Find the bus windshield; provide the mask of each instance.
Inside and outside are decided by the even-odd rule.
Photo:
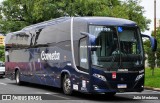
[[[96,41],[95,47],[97,48],[93,51],[91,51],[91,58],[92,64],[93,66],[97,66],[103,69],[110,71],[119,71],[123,70],[128,71],[133,71],[138,70],[138,68],[142,66],[143,62],[143,54],[142,43],[139,31],[138,30],[136,27],[116,27],[104,26],[100,26],[90,25],[89,28],[89,32],[96,37]]]

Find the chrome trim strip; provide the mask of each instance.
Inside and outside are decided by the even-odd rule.
[[[78,68],[76,66],[74,52],[73,39],[73,18],[75,17],[71,17],[71,25],[70,29],[71,33],[71,46],[72,54],[73,66],[77,72],[84,73],[85,74],[89,74],[89,73],[78,70]]]

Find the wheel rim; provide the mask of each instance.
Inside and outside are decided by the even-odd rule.
[[[19,82],[19,72],[17,72],[16,77],[16,81],[18,85]]]
[[[66,78],[64,82],[64,88],[67,94],[68,93],[69,93],[71,89],[71,82],[69,78]]]

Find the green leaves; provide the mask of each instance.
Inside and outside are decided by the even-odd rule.
[[[154,53],[152,52],[150,48],[150,44],[149,40],[145,41],[144,44],[145,53],[147,54],[147,58],[149,66],[150,68],[151,66],[152,71],[153,69],[152,74],[153,76],[154,74],[154,70],[155,66],[160,67],[160,44],[159,46],[160,42],[160,28],[157,28],[156,32],[157,36],[156,34],[157,39],[156,37],[157,41],[157,51]],[[154,34],[154,32],[152,32],[152,37]]]
[[[5,61],[5,56],[4,58],[5,55],[4,50],[4,46],[0,46],[0,61],[4,61],[3,62]]]
[[[158,29],[157,27],[156,34],[157,44],[159,45],[157,45],[156,58],[157,59],[156,62],[157,66],[160,67],[160,26]],[[152,31],[152,36],[154,34]]]
[[[147,25],[151,22],[143,16],[144,10],[139,4],[139,0],[128,0],[124,2],[117,0],[4,0],[0,6],[0,31],[1,31],[5,33],[19,30],[26,26],[44,21],[64,16],[103,16],[116,17],[128,19],[135,21],[140,26],[141,30],[145,30],[149,27]]]

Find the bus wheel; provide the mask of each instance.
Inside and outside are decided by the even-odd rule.
[[[69,75],[65,75],[63,79],[63,90],[64,94],[69,95],[73,94],[72,93],[71,85],[71,81]]]
[[[16,72],[16,79],[15,77],[16,81],[16,84],[21,85],[22,83],[20,80],[20,71],[18,69]]]

